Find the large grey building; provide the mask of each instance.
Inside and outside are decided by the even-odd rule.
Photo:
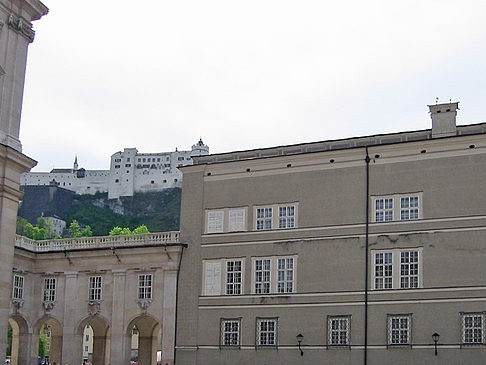
[[[259,364],[484,364],[486,360],[485,332],[486,296],[486,123],[456,126],[457,102],[430,106],[432,129],[211,155],[197,158],[194,165],[183,168],[183,190],[181,214],[181,241],[189,245],[182,258],[178,289],[176,352],[176,364]]]

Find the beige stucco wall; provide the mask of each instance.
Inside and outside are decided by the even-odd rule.
[[[184,168],[184,176],[181,221],[181,237],[188,245],[181,267],[178,314],[177,362],[181,364],[275,364],[290,363],[313,364],[363,364],[365,266],[366,178],[365,147],[351,149],[207,164]],[[486,289],[484,285],[486,250],[486,189],[485,184],[486,136],[466,136],[369,147],[370,165],[370,205],[374,196],[413,193],[420,193],[421,215],[419,220],[376,223],[370,218],[369,257],[371,263],[374,250],[419,249],[421,257],[419,289],[372,290],[372,263],[369,267],[368,360],[370,364],[432,364],[455,363],[482,364],[486,351],[485,346],[463,347],[461,336],[461,312],[485,312]],[[252,257],[296,256],[296,293],[252,295]],[[239,258],[245,261],[243,295],[204,296],[202,285],[202,260]],[[297,228],[284,230],[254,231],[254,206],[293,202],[298,204]],[[245,232],[206,234],[206,210],[237,207],[247,208]],[[388,314],[411,314],[411,346],[389,347],[387,339],[387,318]],[[351,315],[350,345],[343,348],[328,348],[327,319],[329,315]],[[263,349],[255,347],[256,317],[278,317],[278,348]],[[220,348],[220,318],[241,318],[241,347],[232,349]],[[431,334],[440,333],[439,356],[435,357]],[[298,333],[304,334],[304,356],[300,356],[296,339]],[[201,281],[185,284],[189,277],[200,277]]]

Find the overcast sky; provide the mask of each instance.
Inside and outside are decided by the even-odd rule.
[[[485,121],[486,79],[486,0],[410,0],[406,1],[378,0],[319,1],[147,0],[140,2],[124,0],[43,0],[51,12],[35,24],[36,38],[29,51],[21,129],[23,152],[39,162],[34,171],[48,171],[54,167],[70,167],[76,153],[81,167],[89,169],[108,169],[110,155],[127,147],[135,147],[141,152],[160,152],[189,149],[201,136],[213,153],[390,132],[431,128],[427,105],[438,102],[460,101],[458,124],[467,124]]]

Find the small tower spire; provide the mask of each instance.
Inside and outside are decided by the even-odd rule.
[[[74,171],[78,170],[78,166],[77,155],[75,155],[75,161],[74,159],[73,169]]]

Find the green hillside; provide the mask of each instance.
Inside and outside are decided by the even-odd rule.
[[[109,231],[115,226],[128,227],[132,230],[138,226],[145,224],[151,232],[179,230],[179,223],[181,192],[181,188],[172,188],[160,192],[146,193],[137,193],[132,197],[122,197],[119,199],[108,200],[107,193],[98,193],[94,195],[75,195],[72,201],[71,208],[60,217],[68,223],[76,219],[83,226],[90,225],[94,235],[108,235]]]

